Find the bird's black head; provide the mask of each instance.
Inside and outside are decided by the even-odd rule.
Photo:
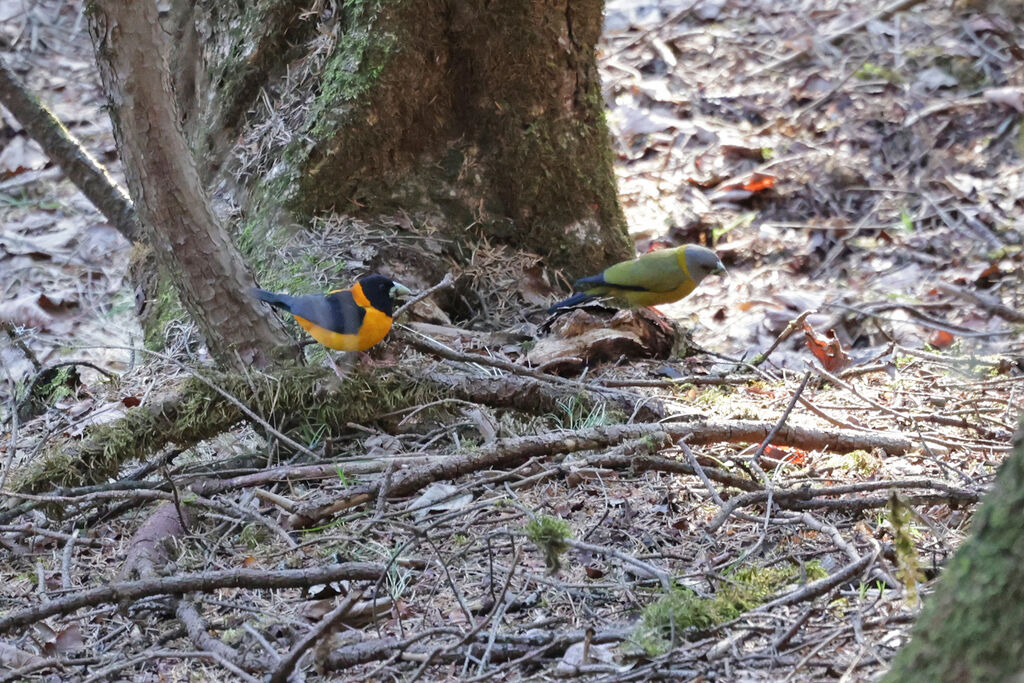
[[[361,289],[363,294],[373,307],[391,317],[395,299],[399,295],[411,293],[408,289],[402,285],[381,274],[373,273],[358,280],[357,284]]]

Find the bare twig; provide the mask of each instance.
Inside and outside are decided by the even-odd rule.
[[[835,33],[822,37],[820,42],[833,43],[861,30],[872,22],[885,19],[898,12],[909,9],[923,0],[897,0],[897,1]],[[758,69],[748,77],[755,77],[769,71],[776,71],[802,58],[811,52],[814,46],[813,44]]]
[[[1020,323],[1024,322],[1024,314],[1000,302],[964,288],[958,287],[949,283],[941,282],[937,285],[939,290],[965,300],[970,301],[980,306],[987,311],[1010,322]]]
[[[752,462],[757,463],[761,455],[785,424],[806,386],[812,372],[807,371],[787,407],[773,428],[760,444],[758,448],[752,456]]]
[[[758,354],[755,358],[751,360],[751,364],[756,367],[764,362],[774,351],[780,344],[793,334],[796,330],[801,329],[805,319],[813,312],[810,310],[805,310],[787,324],[786,328],[782,332],[763,353]]]
[[[437,291],[444,288],[450,287],[455,281],[450,272],[445,274],[441,281],[416,295],[397,309],[393,314],[392,318],[396,320],[415,304],[430,296]]]
[[[269,678],[269,683],[287,683],[289,676],[304,654],[323,637],[342,619],[347,615],[360,596],[360,592],[352,591],[333,609],[329,612],[289,650],[288,654],[283,657]]]

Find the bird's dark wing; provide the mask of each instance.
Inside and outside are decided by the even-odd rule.
[[[351,292],[347,290],[340,290],[327,295],[308,295],[292,298],[289,309],[292,314],[301,317],[322,328],[341,334],[358,334],[367,311],[356,303]]]
[[[603,273],[579,279],[574,284],[574,290],[586,291],[601,287],[614,287],[621,290],[647,291],[644,286],[618,283],[609,281]]]

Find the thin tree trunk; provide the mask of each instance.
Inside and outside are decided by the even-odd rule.
[[[33,139],[37,141],[52,161],[62,167],[65,174],[124,237],[134,244],[138,239],[138,229],[131,201],[121,187],[110,178],[107,172],[81,144],[41,102],[26,89],[4,61],[0,58],[0,101],[14,116]]]
[[[103,84],[109,98],[115,137],[134,204],[144,232],[158,260],[174,282],[183,305],[201,329],[212,355],[224,366],[267,365],[281,350],[292,347],[280,323],[244,293],[254,282],[227,233],[213,213],[180,125],[171,88],[164,39],[155,2],[95,1],[87,13]]]

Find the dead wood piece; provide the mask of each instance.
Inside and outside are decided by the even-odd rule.
[[[269,667],[267,662],[256,662],[242,656],[234,649],[209,633],[207,624],[194,604],[187,599],[178,599],[175,611],[177,617],[185,627],[193,644],[200,650],[214,653],[222,659],[229,662],[239,669],[253,673],[266,671]]]
[[[833,43],[861,30],[874,21],[882,21],[901,11],[909,9],[923,0],[897,0],[878,11],[842,29],[823,38],[822,42]],[[808,46],[759,69],[750,76],[755,77],[769,71],[775,71],[809,54],[814,46]]]
[[[539,656],[560,656],[573,644],[589,638],[591,643],[598,644],[620,642],[627,639],[632,631],[628,628],[609,628],[595,633],[580,629],[564,632],[545,630],[526,633],[476,633],[470,641],[454,648],[446,648],[442,651],[428,645],[413,650],[412,645],[424,640],[425,634],[417,634],[403,640],[391,637],[364,640],[346,644],[333,650],[323,664],[326,671],[337,671],[399,655],[411,661],[424,661],[428,656],[439,662],[463,661],[467,656],[480,657],[486,650],[492,660],[506,660],[530,655]]]
[[[188,519],[182,520],[181,513],[187,515],[188,507],[180,508],[172,502],[165,502],[140,526],[131,539],[124,563],[119,574],[122,578],[131,576],[150,577],[157,575],[160,567],[166,564],[168,559],[167,542],[186,533],[183,523],[189,523]]]
[[[889,494],[878,496],[842,497],[873,491],[883,491],[933,489],[940,493],[906,494],[900,498],[914,505],[921,505],[941,503],[956,504],[972,504],[981,500],[981,492],[952,486],[946,483],[929,479],[879,481],[830,487],[817,487],[801,486],[790,488],[750,491],[734,497],[726,502],[721,511],[705,528],[708,533],[716,532],[738,508],[770,501],[782,509],[796,510],[827,509],[854,512],[885,507]],[[712,479],[718,479],[720,473],[713,470]]]
[[[378,580],[386,570],[382,564],[363,562],[352,562],[305,569],[269,571],[246,569],[236,569],[189,574],[130,582],[118,582],[83,591],[12,613],[0,619],[0,634],[58,614],[68,614],[80,608],[111,602],[129,602],[157,595],[181,595],[191,592],[209,592],[223,588],[270,589],[299,588],[342,580]]]
[[[920,444],[917,438],[911,439],[895,432],[861,431],[845,429],[830,430],[816,427],[807,427],[785,424],[773,438],[773,442],[806,450],[828,450],[839,453],[879,448],[889,455],[901,455],[918,449]],[[663,424],[664,430],[673,437],[680,438],[688,433],[693,435],[688,441],[691,445],[719,442],[736,442],[754,443],[763,441],[774,427],[774,423],[743,420],[729,421],[707,421],[683,425]]]
[[[669,358],[677,338],[676,330],[662,318],[646,308],[619,310],[610,319],[582,310],[576,310],[557,319],[552,326],[552,334],[539,340],[526,357],[530,364],[558,374],[577,373],[584,367],[622,358]]]
[[[398,638],[388,637],[361,641],[343,646],[332,651],[324,663],[324,668],[328,671],[339,671],[363,664],[384,659],[393,655],[399,648],[402,642]]]
[[[28,92],[4,61],[0,59],[0,101],[18,120],[28,133],[43,149],[53,162],[61,166],[66,176],[127,240],[135,243],[141,237],[134,208],[125,190],[116,184],[108,173],[67,129],[35,96]]]
[[[299,640],[281,660],[269,678],[269,683],[287,683],[292,672],[304,654],[346,617],[358,599],[360,594],[356,591],[348,595],[340,604],[323,617],[319,623]]]
[[[569,432],[499,440],[480,451],[411,470],[397,472],[393,475],[389,496],[396,497],[408,495],[434,482],[453,478],[484,469],[516,466],[533,457],[598,448],[662,431],[661,426],[656,424],[620,425]],[[381,484],[377,482],[356,490],[347,497],[328,506],[308,510],[292,516],[289,521],[292,528],[305,528],[333,514],[376,498]]]
[[[852,580],[863,572],[876,558],[872,555],[866,555],[850,563],[835,573],[822,579],[808,583],[801,588],[764,603],[753,611],[758,612],[765,612],[780,606],[792,605],[813,599],[828,592],[842,584]]]

